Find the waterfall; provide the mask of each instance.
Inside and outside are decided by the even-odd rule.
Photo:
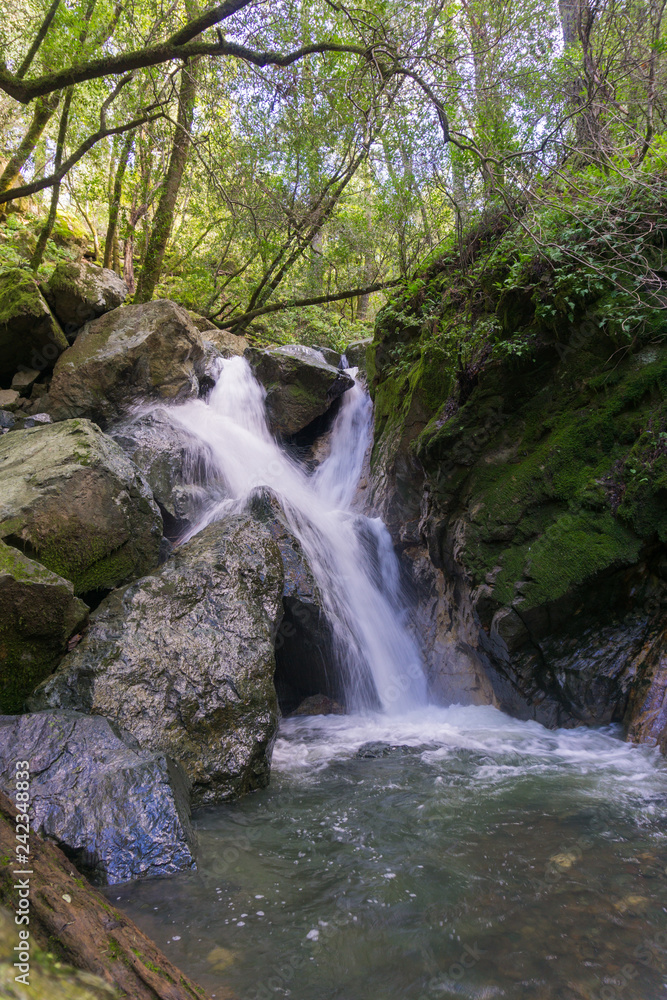
[[[190,535],[247,502],[254,489],[269,487],[279,498],[289,527],[300,542],[322,596],[323,604],[333,631],[336,655],[349,708],[360,710],[380,705],[385,713],[397,714],[427,704],[426,684],[417,646],[407,628],[401,599],[398,564],[387,529],[379,519],[365,518],[353,510],[353,501],[372,434],[372,406],[366,389],[359,381],[344,394],[330,434],[330,453],[313,474],[284,451],[270,433],[265,419],[264,392],[244,358],[236,357],[222,362],[219,377],[207,401],[194,400],[169,410],[171,419],[186,430],[200,445],[212,480],[223,480],[230,499],[213,501]]]

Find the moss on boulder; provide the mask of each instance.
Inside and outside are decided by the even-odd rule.
[[[71,636],[85,627],[88,619],[88,607],[74,596],[72,584],[12,547],[0,541],[0,714],[12,714],[20,712],[27,697],[41,681],[53,671],[66,650],[67,643]]]
[[[153,568],[157,563],[162,531],[162,520],[149,488],[137,469],[118,445],[87,420],[70,420],[65,422],[13,432],[0,438],[0,536],[73,584],[76,593],[111,588]]]
[[[33,275],[20,269],[11,269],[0,276],[0,387],[9,387],[13,377],[20,366],[41,371],[51,369],[59,356],[68,346],[64,333],[48,306]]]
[[[112,270],[100,267],[86,260],[76,261],[64,261],[58,264],[50,277],[47,287],[47,293],[52,302],[54,312],[67,334],[77,330],[86,323],[122,305],[128,294],[128,288],[124,281]]]
[[[85,325],[70,348],[63,354],[55,368],[49,394],[49,412],[58,420],[81,416],[93,419],[103,427],[122,416],[133,403],[144,400],[177,400],[197,397],[200,387],[199,379],[205,375],[206,354],[200,333],[193,324],[186,310],[168,300],[157,300],[149,303],[118,308]]]

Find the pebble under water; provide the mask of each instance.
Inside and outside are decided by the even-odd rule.
[[[516,721],[489,707],[430,707],[399,718],[376,715],[284,719],[274,753],[271,788],[196,815],[200,865],[197,873],[112,887],[107,894],[183,969],[218,999],[234,995],[243,1000],[292,997],[298,1000],[482,1000],[505,997],[517,1000],[660,1000],[667,997],[667,764],[653,750],[625,745],[614,728],[548,731],[536,723]]]

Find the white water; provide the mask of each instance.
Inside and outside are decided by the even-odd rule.
[[[169,411],[171,419],[201,443],[212,477],[223,478],[231,499],[211,504],[191,534],[245,504],[255,489],[269,487],[279,498],[291,529],[300,541],[318,585],[332,626],[348,707],[358,710],[379,705],[385,713],[398,714],[427,704],[425,680],[418,650],[404,623],[397,562],[386,527],[379,519],[367,519],[353,511],[353,501],[372,433],[371,403],[363,386],[358,382],[344,394],[331,434],[330,453],[313,475],[288,455],[271,436],[266,423],[263,390],[243,357],[224,360],[217,382],[207,402],[194,400]]]

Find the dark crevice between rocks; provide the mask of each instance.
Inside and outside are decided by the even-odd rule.
[[[307,699],[320,696],[338,705],[344,705],[344,688],[337,668],[332,630],[326,618],[317,607],[302,602],[296,598],[286,597],[283,601],[285,613],[275,641],[276,668],[274,676],[274,682],[281,711],[285,715],[292,713]]]
[[[304,428],[292,435],[283,439],[283,445],[292,457],[306,464],[313,462],[313,449],[321,438],[330,431],[340,408],[342,396],[334,400],[324,414],[317,417]]]

